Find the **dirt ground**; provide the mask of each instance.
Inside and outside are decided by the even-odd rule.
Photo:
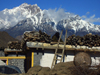
[[[19,74],[9,74],[12,75],[71,75],[71,71],[69,70],[69,66],[70,67],[74,66],[73,62],[69,62],[63,63],[64,62],[60,63],[59,63],[55,65],[53,69],[51,69],[48,67],[35,66],[29,69],[27,73]],[[8,74],[3,74],[1,73],[0,75],[6,75]]]
[[[10,75],[100,75],[99,73],[97,74],[97,71],[92,70],[88,69],[84,68],[86,69],[78,68],[76,68],[73,63],[74,62],[69,62],[63,63],[64,62],[60,63],[59,63],[55,65],[53,69],[51,69],[48,67],[35,66],[29,69],[27,73],[19,74],[8,74]],[[8,75],[6,74],[4,74],[0,73],[0,75]]]

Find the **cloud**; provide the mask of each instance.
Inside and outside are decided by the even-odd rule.
[[[44,18],[50,18],[51,19],[56,23],[61,20],[70,18],[71,17],[75,17],[77,15],[75,14],[70,12],[66,12],[63,8],[59,8],[59,9],[56,8],[54,9],[42,10],[45,12],[43,13],[47,15],[44,16]],[[82,19],[86,21],[91,23],[100,22],[100,18],[96,18],[95,15],[95,14],[89,17],[86,17],[90,15],[87,15],[91,13],[89,12],[87,12],[86,15],[81,16],[81,20]]]
[[[80,17],[84,19],[88,17],[84,15]]]
[[[91,19],[95,18],[95,14],[90,17]]]
[[[57,9],[52,9],[44,10],[44,14],[48,14],[44,16],[47,18],[48,17],[52,19],[56,22],[57,22],[63,19],[69,19],[67,18],[75,16],[75,14],[68,12],[67,13],[64,9],[61,8]]]
[[[81,18],[88,22],[92,23],[96,22],[100,22],[100,18],[96,18],[95,15],[96,14],[93,15],[89,17],[88,17],[85,15],[84,14]]]
[[[89,12],[85,13],[87,14],[91,13]]]

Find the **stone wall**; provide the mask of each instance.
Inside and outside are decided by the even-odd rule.
[[[40,60],[42,59],[42,55],[43,55],[40,51],[40,53],[35,52],[34,55],[34,66],[39,65],[40,65]]]
[[[24,66],[24,59],[9,59],[8,61],[8,65],[12,65],[18,67],[20,69],[22,73],[25,73]],[[5,56],[4,51],[2,50],[0,50],[0,57]],[[18,56],[15,54],[11,55],[13,54],[8,54],[7,56],[6,54],[6,58],[8,56]],[[24,55],[17,55],[20,56],[26,56]]]
[[[17,67],[22,71],[20,72],[25,73],[24,66],[24,59],[9,59],[8,62],[9,60],[8,65],[18,66]],[[10,56],[17,56],[15,55],[7,55]],[[23,55],[17,55],[20,56],[25,56]]]

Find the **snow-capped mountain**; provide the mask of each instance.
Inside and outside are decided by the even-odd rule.
[[[9,29],[9,28],[14,26],[15,25],[20,21],[33,16],[42,10],[36,5],[38,4],[32,5],[30,5],[26,3],[23,3],[23,4],[19,6],[12,9],[5,9],[2,11],[0,11],[0,29],[3,29],[1,28],[5,29]]]
[[[66,28],[68,31],[68,36],[74,34],[82,36],[88,33],[99,34],[100,36],[100,27],[99,25],[95,25],[91,23],[87,22],[84,20],[82,20],[80,16],[67,12],[66,12],[62,14],[61,15],[62,8],[59,13],[58,11],[57,13],[57,11],[55,12],[51,10],[41,10],[36,4],[34,5],[30,5],[25,3],[21,5],[12,9],[6,9],[0,12],[0,15],[2,15],[2,17],[0,17],[0,29],[5,29],[5,31],[7,31],[11,36],[16,37],[23,34],[24,31],[41,30],[51,35],[53,35],[55,31],[59,31],[59,33],[62,29],[64,33],[62,34],[64,35]]]

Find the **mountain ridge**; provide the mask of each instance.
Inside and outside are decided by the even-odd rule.
[[[61,8],[60,11],[45,10],[41,10],[39,6],[37,4],[33,5],[30,5],[26,3],[23,3],[23,4],[19,6],[12,9],[6,9],[5,12],[1,11],[0,13],[3,12],[3,13],[7,12],[11,10],[13,14],[14,15],[10,15],[9,13],[5,15],[2,15],[6,18],[2,19],[0,17],[0,27],[2,31],[2,27],[3,28],[3,30],[7,31],[9,34],[15,38],[18,36],[21,36],[24,32],[25,31],[30,31],[34,30],[39,31],[37,30],[42,30],[42,31],[52,35],[54,34],[54,32],[58,31],[59,33],[62,29],[63,31],[63,38],[64,36],[66,28],[68,31],[68,36],[72,35],[73,34],[79,35],[82,36],[86,34],[91,33],[100,35],[100,27],[99,25],[95,25],[91,23],[87,22],[84,19],[83,21],[79,15],[77,15],[67,12],[63,12],[65,13],[61,14],[63,10]],[[6,20],[8,20],[7,16],[13,16],[10,18],[15,18],[14,22],[13,24],[13,20],[9,20],[9,22]],[[21,16],[21,12],[17,11],[19,12],[13,13],[18,10],[23,11]],[[6,22],[5,23],[4,25],[1,24],[2,22]],[[55,14],[59,14],[58,16]],[[20,14],[20,16],[17,15]],[[49,31],[50,29],[51,33]],[[5,26],[3,27],[1,26]],[[8,25],[5,25],[6,24]]]

